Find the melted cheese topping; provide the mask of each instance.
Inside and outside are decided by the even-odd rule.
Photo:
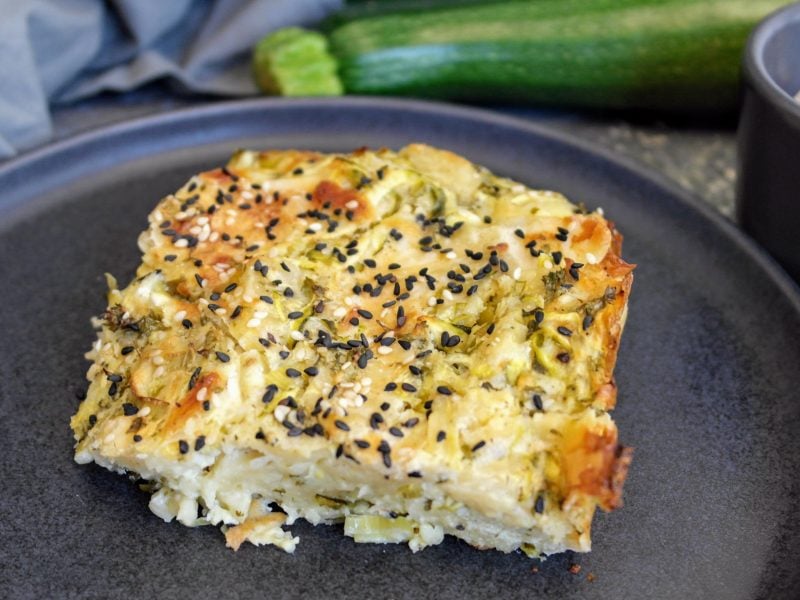
[[[618,446],[616,428],[606,411],[614,405],[613,370],[633,269],[619,257],[620,236],[601,214],[580,209],[555,192],[531,190],[446,151],[415,144],[398,152],[365,150],[347,155],[294,151],[238,152],[225,168],[202,173],[157,205],[139,242],[144,255],[135,280],[123,290],[110,278],[109,305],[93,352],[89,393],[72,422],[77,441],[76,460],[136,472],[155,483],[154,513],[189,524],[218,523],[228,525],[228,544],[273,543],[291,551],[298,540],[281,528],[285,518],[264,508],[275,501],[288,513],[288,524],[299,516],[316,523],[346,519],[345,531],[359,541],[407,541],[414,550],[439,541],[446,532],[478,546],[537,553],[587,549],[594,506],[615,507],[629,454]]]

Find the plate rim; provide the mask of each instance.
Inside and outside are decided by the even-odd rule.
[[[30,168],[39,162],[70,153],[92,143],[169,124],[259,109],[268,112],[275,109],[307,110],[321,107],[329,109],[339,107],[379,109],[385,111],[415,112],[430,115],[440,115],[507,127],[572,147],[584,153],[596,156],[664,190],[692,212],[694,217],[708,221],[731,242],[745,252],[769,278],[789,301],[796,312],[800,315],[800,287],[766,251],[731,220],[668,177],[648,166],[614,152],[609,148],[578,138],[571,134],[516,116],[506,115],[490,109],[444,102],[393,97],[343,96],[344,97],[290,98],[263,97],[209,102],[119,121],[84,131],[27,152],[0,165],[0,182],[22,169]],[[4,215],[0,213],[0,221],[4,220]]]

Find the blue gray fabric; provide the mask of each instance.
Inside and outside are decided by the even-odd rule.
[[[250,49],[259,38],[272,30],[289,25],[311,25],[339,6],[340,0],[81,0],[0,0],[0,159],[49,140],[52,133],[49,106],[59,103],[67,103],[105,91],[127,91],[157,79],[167,79],[179,92],[242,96],[257,93],[250,72]]]

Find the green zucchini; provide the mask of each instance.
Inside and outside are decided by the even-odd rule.
[[[784,0],[542,0],[473,3],[457,6],[435,3],[429,10],[415,10],[396,1],[386,3],[386,14],[372,7],[367,15],[352,9],[353,19],[339,21],[327,31],[331,54],[338,62],[338,75],[347,93],[401,95],[463,100],[500,101],[613,108],[698,109],[729,109],[736,105],[739,66],[743,45],[752,26],[772,10],[788,3]],[[291,73],[284,73],[279,89],[290,91]]]

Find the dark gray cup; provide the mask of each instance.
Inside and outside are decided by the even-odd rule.
[[[765,247],[796,280],[800,281],[800,102],[793,97],[800,91],[800,3],[795,3],[766,17],[748,39],[743,65],[743,101],[738,133],[738,163],[737,208],[739,220],[744,229]]]

